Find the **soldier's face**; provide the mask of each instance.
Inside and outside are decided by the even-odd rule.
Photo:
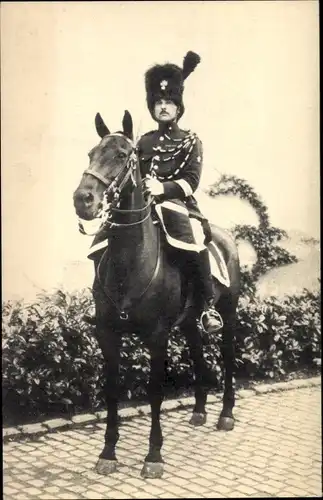
[[[161,100],[156,101],[154,108],[154,113],[155,117],[158,122],[172,122],[176,120],[178,113],[178,108],[174,102],[170,100],[161,99]]]

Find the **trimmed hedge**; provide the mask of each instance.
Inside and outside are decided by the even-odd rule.
[[[41,295],[36,303],[27,305],[22,302],[8,302],[3,307],[3,387],[5,408],[21,406],[38,412],[68,408],[74,412],[89,409],[93,410],[104,406],[104,390],[103,359],[92,328],[82,322],[81,317],[86,307],[90,304],[91,296],[87,290],[77,294],[70,294],[59,290],[55,293]],[[236,349],[237,377],[273,378],[300,367],[312,368],[320,364],[321,352],[320,295],[305,290],[298,295],[289,296],[282,300],[271,297],[262,301],[255,299],[249,300],[242,298],[239,304]],[[150,368],[148,352],[141,344],[137,336],[131,335],[123,339],[121,371],[121,396],[123,400],[136,399],[145,399]],[[189,387],[193,382],[193,373],[184,336],[172,332],[169,344],[166,393],[181,388]],[[220,353],[221,339],[216,342],[205,346],[204,353],[207,364],[216,374],[219,390],[222,386],[222,361]]]

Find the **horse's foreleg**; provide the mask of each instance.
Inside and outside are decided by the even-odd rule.
[[[224,370],[224,384],[223,407],[216,427],[220,430],[232,430],[234,427],[234,419],[232,410],[233,410],[235,403],[235,389],[234,385],[235,363],[234,336],[235,321],[233,320],[224,322],[221,349],[223,358]]]
[[[163,439],[160,421],[160,412],[164,394],[165,372],[165,363],[167,352],[167,342],[165,341],[164,345],[157,347],[157,346],[150,349],[151,361],[150,382],[149,380],[148,394],[151,407],[151,428],[149,442],[149,452],[145,459],[145,463],[142,470],[141,475],[146,478],[158,478],[162,477],[163,471],[163,460],[161,454],[161,450],[163,443]]]
[[[104,332],[99,343],[102,350],[105,361],[106,394],[107,410],[107,414],[105,438],[105,444],[103,450],[99,456],[99,460],[96,466],[96,471],[101,474],[107,475],[115,471],[117,467],[117,460],[115,450],[119,438],[118,413],[119,381],[120,339],[114,334]]]
[[[192,416],[189,422],[192,425],[197,426],[205,424],[207,419],[206,406],[208,389],[207,388],[210,384],[210,374],[208,375],[204,358],[203,357],[203,345],[201,336],[196,326],[195,319],[189,324],[185,325],[185,331],[192,361],[193,361],[195,377],[195,404]]]

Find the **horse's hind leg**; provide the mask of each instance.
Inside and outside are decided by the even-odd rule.
[[[95,468],[96,472],[100,474],[107,475],[116,471],[117,467],[117,460],[115,450],[117,442],[119,438],[118,411],[119,383],[120,337],[115,333],[103,331],[98,337],[99,344],[104,356],[105,362],[106,391],[107,413],[107,425],[105,435],[105,444]]]
[[[217,425],[217,430],[224,430],[228,431],[234,429],[234,419],[232,410],[233,410],[235,403],[235,389],[234,384],[235,362],[235,358],[234,343],[235,337],[234,333],[235,329],[235,311],[230,314],[223,314],[224,326],[223,328],[221,350],[223,359],[224,371],[224,385],[223,406]]]
[[[156,345],[150,348],[151,363],[150,378],[148,390],[148,394],[151,407],[151,428],[149,442],[149,452],[145,459],[145,463],[141,472],[142,477],[147,478],[161,478],[163,473],[163,460],[161,454],[161,450],[163,442],[162,432],[160,422],[160,412],[164,394],[165,372],[165,363],[167,352],[167,334],[165,334],[160,346]]]

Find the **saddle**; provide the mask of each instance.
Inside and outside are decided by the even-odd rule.
[[[208,219],[197,210],[186,207],[183,203],[179,204],[177,200],[169,202],[165,202],[155,205],[154,216],[155,223],[159,223],[169,246],[182,251],[195,252],[199,252],[208,248],[212,275],[225,287],[230,287],[230,280],[225,260],[221,249],[212,238],[212,230]]]
[[[226,264],[221,250],[218,246],[212,239],[212,233],[209,221],[199,212],[194,210],[190,210],[191,218],[199,222],[202,226],[205,247],[209,250],[210,263],[212,275],[224,286],[229,287],[230,285],[230,280]],[[90,260],[94,260],[95,256],[97,252],[105,249],[108,245],[109,230],[105,229],[96,235],[93,241],[87,256]],[[165,237],[166,246],[176,249],[180,248],[177,244],[177,240],[171,237],[168,237],[167,229],[161,218],[155,209],[152,214],[154,223],[159,225]],[[190,250],[189,245],[188,248],[183,248],[180,250]]]

